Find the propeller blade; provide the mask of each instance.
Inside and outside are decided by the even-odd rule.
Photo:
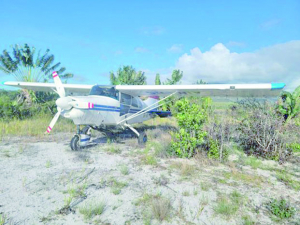
[[[60,98],[66,97],[65,96],[65,91],[61,81],[56,71],[55,70],[52,74],[54,81],[54,82],[56,86],[57,93],[59,94]]]
[[[94,108],[94,104],[90,102],[89,102],[73,101],[68,103],[70,104],[69,105],[73,106],[74,108],[83,109],[89,109]]]
[[[54,117],[50,123],[50,124],[47,129],[46,132],[49,133],[50,133],[58,119],[61,113],[61,109],[59,108],[58,107],[58,112],[56,113]]]

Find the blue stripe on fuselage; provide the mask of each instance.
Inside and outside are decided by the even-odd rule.
[[[115,106],[111,106],[103,105],[94,104],[94,108],[87,109],[90,110],[105,111],[116,112],[120,112],[120,107]],[[160,111],[152,110],[147,112],[148,113],[158,113],[156,114],[165,113],[172,113],[169,111]],[[143,109],[131,109],[130,108],[129,113],[136,113],[142,110]]]

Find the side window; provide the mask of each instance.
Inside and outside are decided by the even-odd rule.
[[[132,106],[135,107],[139,108],[138,102],[136,98],[133,97],[132,100]]]
[[[143,104],[141,99],[139,98],[137,98],[138,104],[138,106],[141,110],[143,108]]]
[[[121,104],[131,105],[131,99],[132,97],[131,96],[124,93],[121,93]]]

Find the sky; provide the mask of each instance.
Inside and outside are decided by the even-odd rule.
[[[205,0],[190,1],[168,0],[103,1],[55,0],[50,1],[24,0],[0,0],[0,54],[5,49],[11,52],[11,46],[17,44],[22,45],[26,43],[45,52],[47,48],[54,55],[56,62],[61,62],[75,77],[68,83],[93,84],[109,84],[109,73],[124,65],[131,65],[137,70],[144,71],[149,85],[154,83],[156,73],[161,73],[162,81],[170,76],[174,69],[180,69],[184,73],[182,84],[191,84],[201,79],[209,83],[260,83],[283,82],[287,84],[287,89],[291,90],[300,84],[300,0],[264,0],[260,1],[232,0],[223,1]],[[13,77],[0,72],[0,82],[14,80]]]

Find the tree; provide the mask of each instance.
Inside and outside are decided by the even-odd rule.
[[[172,74],[171,79],[167,78],[168,79],[164,82],[162,83],[165,85],[173,85],[178,84],[178,82],[182,79],[183,75],[183,72],[179,70],[173,70]]]
[[[294,91],[293,93],[288,92],[286,91],[282,92],[282,93],[279,100],[277,110],[278,108],[279,113],[281,113],[286,121],[288,121],[293,118],[297,116],[300,112],[300,86],[298,86]]]
[[[13,75],[18,81],[35,82],[41,81],[46,82],[52,77],[52,73],[55,69],[62,79],[65,79],[73,77],[73,74],[69,73],[64,73],[66,69],[65,67],[60,67],[61,63],[54,63],[54,55],[49,53],[50,51],[48,48],[42,56],[40,50],[36,56],[36,50],[34,47],[30,47],[28,44],[24,44],[24,46],[15,45],[12,49],[12,56],[7,50],[3,50],[3,54],[0,57],[0,68],[4,73]]]
[[[155,85],[161,85],[160,75],[161,74],[157,73],[155,79]]]
[[[122,66],[124,67],[119,67],[119,68],[115,76],[114,72],[110,72],[110,80],[112,85],[121,85],[119,84],[126,85],[145,85],[146,83],[146,77],[144,74],[144,72],[140,71],[136,72],[136,70],[131,66]]]
[[[200,85],[203,84],[207,84],[207,82],[206,82],[201,79],[199,80],[197,80],[194,84]]]

